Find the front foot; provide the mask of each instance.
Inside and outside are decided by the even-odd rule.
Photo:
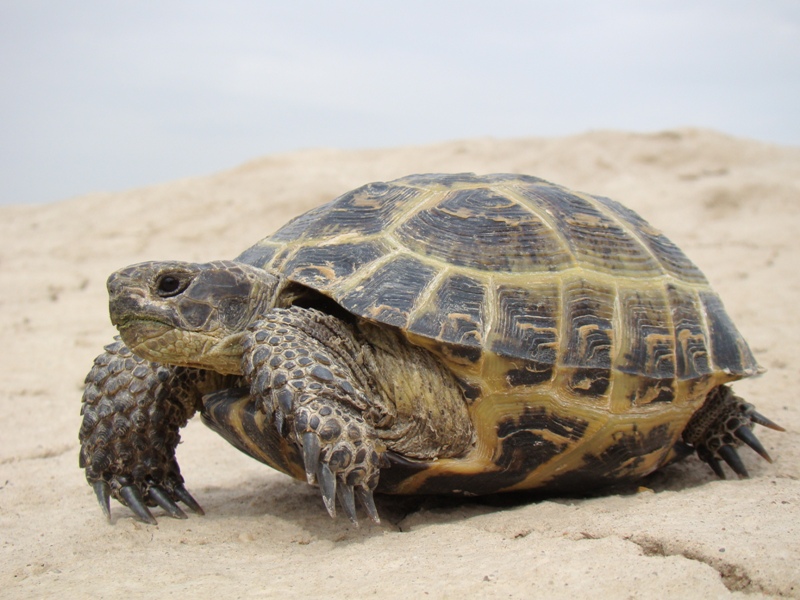
[[[698,457],[709,465],[718,477],[725,479],[725,474],[720,461],[727,463],[739,478],[748,478],[749,474],[737,451],[742,444],[746,444],[766,460],[772,463],[772,459],[752,431],[755,423],[778,431],[786,431],[756,411],[753,405],[746,402],[736,395],[726,386],[719,386],[710,392],[703,406],[693,416],[683,433],[683,439],[697,451]]]
[[[114,498],[129,508],[139,520],[149,524],[157,523],[147,506],[159,506],[173,518],[185,519],[186,515],[176,503],[180,501],[197,514],[203,514],[202,509],[185,488],[175,456],[175,449],[180,439],[179,431],[194,411],[194,391],[198,378],[197,371],[164,366],[146,361],[134,355],[120,340],[104,348],[105,352],[97,357],[87,377],[81,412],[83,419],[79,435],[81,444],[80,463],[106,517],[110,522],[110,498]]]
[[[381,458],[374,432],[353,409],[316,399],[297,408],[293,415],[293,433],[303,451],[304,465],[308,482],[319,485],[325,506],[331,517],[336,517],[336,496],[349,520],[357,526],[355,499],[356,495],[371,519],[377,524],[381,522],[374,503],[373,492],[378,483],[381,463]]]
[[[333,518],[336,513],[336,497],[350,521],[357,524],[355,501],[356,495],[371,519],[380,523],[372,494],[378,483],[384,447],[374,428],[386,416],[368,397],[366,380],[355,358],[359,350],[341,322],[316,311],[292,308],[274,310],[252,325],[243,343],[244,353],[243,370],[259,409],[270,416],[277,433],[301,448],[308,483],[319,485],[325,507]]]
[[[183,485],[183,478],[177,473],[159,481],[150,478],[141,482],[132,481],[129,477],[112,475],[91,482],[99,503],[108,521],[111,522],[110,509],[110,501],[112,497],[128,507],[140,521],[156,526],[157,521],[147,506],[160,506],[169,516],[179,519],[184,519],[188,518],[185,512],[176,504],[179,500],[197,514],[203,515],[204,511]]]

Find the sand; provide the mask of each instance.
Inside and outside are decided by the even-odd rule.
[[[83,597],[343,597],[690,598],[800,596],[800,415],[796,389],[800,286],[800,148],[774,146],[704,130],[686,129],[652,134],[597,132],[557,139],[471,140],[418,147],[360,151],[314,150],[262,158],[227,172],[119,193],[100,193],[43,206],[14,206],[0,209],[0,316],[4,342],[0,348],[0,594],[5,598]],[[707,466],[693,458],[648,478],[640,487],[583,499],[566,498],[524,503],[450,502],[433,499],[378,498],[383,524],[354,527],[344,518],[329,519],[317,492],[240,454],[196,420],[187,426],[178,455],[187,484],[208,515],[175,521],[156,509],[159,526],[144,526],[117,502],[112,506],[113,526],[106,523],[77,463],[82,381],[94,358],[114,334],[107,315],[105,279],[113,269],[141,260],[230,258],[295,215],[365,182],[431,171],[519,172],[536,175],[580,190],[607,195],[630,206],[668,234],[706,273],[767,373],[734,387],[788,432],[757,432],[776,462],[769,464],[748,451],[742,453],[752,479],[718,481]]]

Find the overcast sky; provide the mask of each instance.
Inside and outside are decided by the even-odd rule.
[[[689,125],[714,128],[735,135],[800,146],[800,2],[793,0],[542,1],[332,0],[121,1],[95,0],[0,0],[0,204],[52,201],[94,191],[112,191],[221,170],[262,155],[312,147],[363,148],[415,144],[474,137],[555,136],[607,128],[646,131]]]

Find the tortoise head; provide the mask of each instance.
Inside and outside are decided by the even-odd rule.
[[[202,264],[172,261],[139,263],[122,269],[110,275],[107,283],[110,299],[110,317],[127,346],[136,354],[146,359],[169,364],[205,368],[228,374],[241,374],[241,343],[245,329],[256,317],[274,306],[281,279],[255,267],[231,261],[219,261]]]

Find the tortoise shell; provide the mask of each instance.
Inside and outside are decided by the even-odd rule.
[[[478,438],[474,449],[467,457],[420,465],[397,458],[400,469],[388,469],[380,481],[385,490],[399,492],[491,491],[547,486],[556,490],[637,477],[655,470],[673,457],[673,449],[687,421],[715,386],[758,373],[758,364],[702,273],[673,243],[634,212],[609,199],[576,192],[534,177],[509,174],[426,174],[366,185],[296,218],[242,254],[237,260],[282,274],[288,281],[328,298],[353,315],[402,332],[408,340],[437,354],[461,382]]]

